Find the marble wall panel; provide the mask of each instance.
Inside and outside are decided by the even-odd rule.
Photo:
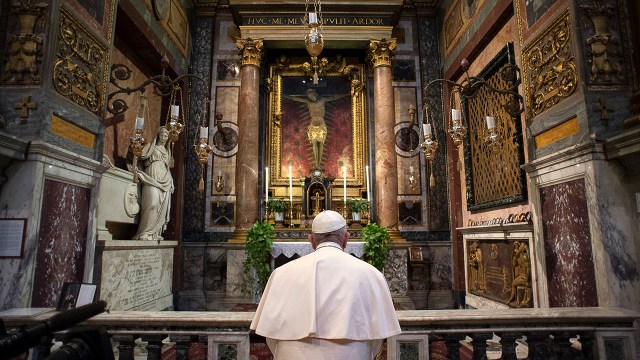
[[[203,291],[203,248],[199,247],[182,247],[182,284],[181,289],[188,291]]]
[[[206,249],[204,262],[205,266],[204,275],[204,286],[206,291],[223,292],[226,290],[226,250],[219,248],[209,248],[211,249]]]
[[[596,265],[596,280],[599,285],[599,292],[600,306],[620,306],[640,310],[640,234],[638,230],[640,212],[636,203],[635,192],[638,188],[638,179],[634,182],[632,178],[625,176],[624,171],[619,165],[612,162],[596,162],[593,166],[593,171],[586,174],[585,179],[586,188],[598,195],[587,197],[588,205],[592,217],[593,245],[594,261]]]
[[[406,249],[393,249],[389,251],[389,255],[387,260],[387,264],[384,269],[384,273],[392,295],[395,296],[406,296],[408,292],[408,265],[407,267],[408,255]]]
[[[243,297],[242,288],[242,284],[244,283],[243,268],[243,263],[246,257],[245,250],[227,250],[227,268],[226,291],[227,297]]]
[[[44,186],[38,245],[36,261],[36,274],[33,285],[32,306],[37,307],[55,307],[64,282],[82,282],[84,273],[86,244],[91,193],[90,189],[47,179]]]
[[[548,186],[540,189],[541,218],[543,231],[549,301],[550,307],[579,307],[598,306],[598,295],[596,287],[589,221],[584,178]]]

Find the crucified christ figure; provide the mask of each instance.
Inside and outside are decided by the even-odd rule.
[[[313,154],[313,164],[314,168],[321,168],[323,149],[327,134],[327,128],[325,120],[325,107],[326,103],[350,95],[348,94],[339,95],[331,97],[320,97],[313,88],[309,88],[306,92],[306,98],[290,96],[285,97],[289,99],[307,104],[310,117],[310,123],[307,129],[307,137],[312,146]]]

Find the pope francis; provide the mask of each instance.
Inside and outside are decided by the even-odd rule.
[[[387,284],[382,274],[371,265],[344,252],[349,237],[345,219],[335,211],[325,210],[315,217],[309,237],[314,252],[281,266],[272,273],[250,326],[257,334],[265,337],[275,360],[323,359],[340,360],[371,360],[377,355],[383,339],[402,333],[398,321]]]

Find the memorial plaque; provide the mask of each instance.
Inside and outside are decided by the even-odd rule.
[[[162,248],[154,249],[134,247],[129,249],[118,248],[114,250],[104,251],[102,255],[102,268],[100,290],[100,300],[106,300],[112,310],[163,310],[167,307],[166,298],[172,296],[173,248]]]

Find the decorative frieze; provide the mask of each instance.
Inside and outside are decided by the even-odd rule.
[[[56,91],[70,100],[99,116],[103,113],[103,107],[106,90],[108,67],[108,47],[102,43],[78,20],[66,8],[61,7],[57,38],[57,48],[53,69],[53,84]]]
[[[560,102],[574,93],[578,86],[579,80],[575,57],[572,50],[573,46],[573,25],[567,9],[552,24],[529,44],[522,52],[522,62],[524,73],[524,80],[527,108],[526,112],[527,118],[531,119]]]

